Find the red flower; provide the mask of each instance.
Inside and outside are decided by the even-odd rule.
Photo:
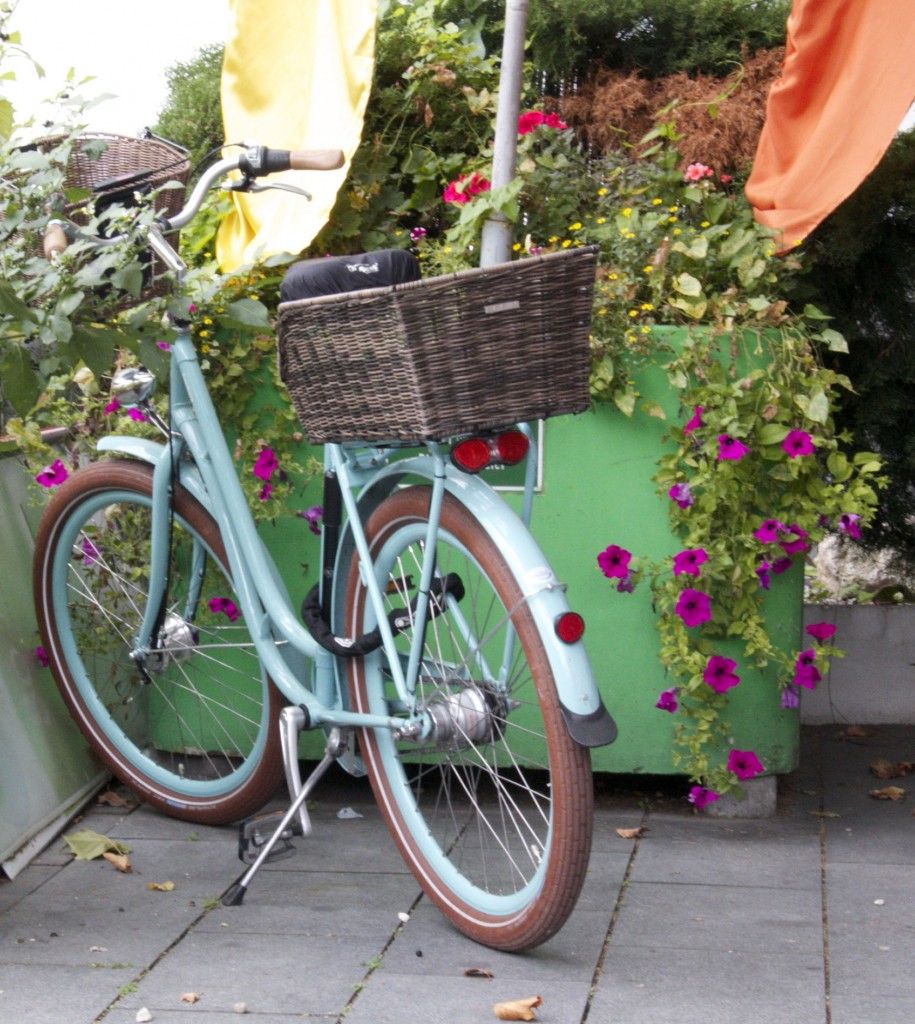
[[[455,180],[449,183],[443,193],[443,200],[447,203],[463,204],[469,202],[472,197],[482,192],[489,190],[491,186],[489,181],[474,171],[470,176],[461,175]]]
[[[695,182],[708,177],[712,177],[714,172],[710,167],[701,163],[697,162],[691,164],[687,167],[684,175],[686,180]]]
[[[520,114],[517,127],[519,137],[528,134],[541,125],[561,131],[567,129],[568,125],[564,122],[554,113],[545,114],[539,111],[531,110]]]

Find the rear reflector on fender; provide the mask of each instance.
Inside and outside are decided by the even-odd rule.
[[[571,644],[580,640],[585,630],[585,622],[580,614],[570,611],[560,614],[554,621],[554,629],[557,636],[564,643]]]
[[[495,435],[474,436],[463,439],[453,446],[451,452],[452,461],[461,469],[469,473],[476,473],[488,467],[517,465],[526,457],[529,447],[529,439],[521,430],[508,430]]]

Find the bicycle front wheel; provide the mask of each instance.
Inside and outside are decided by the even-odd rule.
[[[571,740],[563,722],[544,642],[558,642],[540,635],[514,574],[477,519],[452,496],[446,494],[441,514],[432,591],[438,609],[426,622],[415,695],[433,728],[423,739],[396,739],[388,729],[362,730],[359,744],[377,801],[400,851],[427,895],[457,928],[478,942],[503,950],[520,951],[544,942],[563,925],[578,899],[590,852],[594,797],[588,751]],[[400,490],[381,503],[365,524],[373,565],[389,611],[409,621],[396,640],[404,667],[414,635],[413,612],[423,564],[430,489],[420,486]],[[349,664],[350,698],[355,709],[376,714],[397,714],[399,706],[383,650]],[[349,571],[345,605],[348,636],[374,629],[376,619],[355,557]]]
[[[144,464],[111,459],[75,472],[53,495],[42,517],[34,551],[34,586],[39,629],[57,685],[73,717],[101,760],[142,798],[172,816],[199,823],[222,824],[253,814],[271,797],[283,774],[277,721],[282,699],[263,673],[251,639],[236,606],[218,528],[207,512],[182,487],[175,487],[175,512],[171,536],[166,599],[155,643],[137,660],[136,641],[149,593],[152,469]]]

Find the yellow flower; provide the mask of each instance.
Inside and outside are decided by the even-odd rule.
[[[554,244],[559,241],[559,237],[557,235],[553,235],[548,238],[548,242],[551,244]]]
[[[600,307],[597,311],[597,316],[602,316],[606,315],[607,311],[605,307]]]
[[[673,229],[672,233],[674,236],[678,236],[682,233],[682,229],[678,227]]]
[[[651,265],[647,265],[642,268],[643,269],[643,273],[647,274],[651,274],[653,271],[654,267]]]
[[[608,276],[609,281],[610,280],[617,280],[619,276],[616,272],[611,272]]]
[[[625,237],[628,239],[633,239],[636,237],[635,233],[630,231],[625,233]]]
[[[210,350],[208,345],[204,344],[201,347],[201,351],[205,354],[209,353]]]
[[[517,242],[512,245],[512,250],[516,252],[520,251],[521,247],[520,243]]]
[[[640,309],[644,311],[649,311],[654,309],[653,304],[649,302],[641,303]]]
[[[672,215],[667,218],[668,223],[675,223],[679,220],[678,219],[677,217]]]
[[[253,292],[249,294],[249,298],[253,300],[258,300],[260,296],[256,293]]]
[[[621,214],[624,218],[628,218],[631,216],[632,210],[629,206],[622,209]]]
[[[605,223],[606,221],[606,217],[600,217],[596,218],[595,223],[599,225]]]
[[[634,318],[638,316],[638,310],[634,309],[630,309],[628,312],[628,316],[631,318]]]
[[[570,225],[568,229],[571,231],[577,231],[581,229],[583,225],[577,221]]]
[[[701,222],[700,227],[704,229],[704,228],[708,228],[710,226],[710,222],[706,220]]]
[[[213,321],[210,317],[204,317],[203,319],[203,323],[207,325],[212,325]]]
[[[640,330],[642,334],[646,334],[650,333],[651,328],[647,325],[643,325]]]
[[[654,206],[658,206],[662,204],[663,200],[660,198],[656,197],[651,200],[651,204]]]
[[[200,331],[199,332],[199,337],[204,338],[208,337],[210,332],[206,330],[202,330]]]
[[[602,187],[598,189],[596,195],[601,196],[606,195],[608,191],[606,187]]]
[[[562,249],[563,248],[567,248],[571,246],[571,240],[567,239],[564,239],[561,244]]]
[[[672,205],[667,208],[668,213],[676,213],[678,210],[678,206],[676,205]]]

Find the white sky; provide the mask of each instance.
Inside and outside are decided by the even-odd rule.
[[[15,106],[18,121],[39,111],[41,101],[59,91],[69,68],[74,68],[80,77],[95,76],[82,93],[90,98],[107,93],[117,96],[92,108],[86,116],[90,129],[130,135],[155,122],[168,96],[164,70],[178,61],[189,60],[202,46],[225,41],[230,27],[229,0],[155,0],[151,3],[140,3],[135,0],[19,0],[8,27],[21,33],[22,48],[44,67],[45,79],[39,79],[26,61],[15,62],[16,80],[2,83],[2,91]]]

